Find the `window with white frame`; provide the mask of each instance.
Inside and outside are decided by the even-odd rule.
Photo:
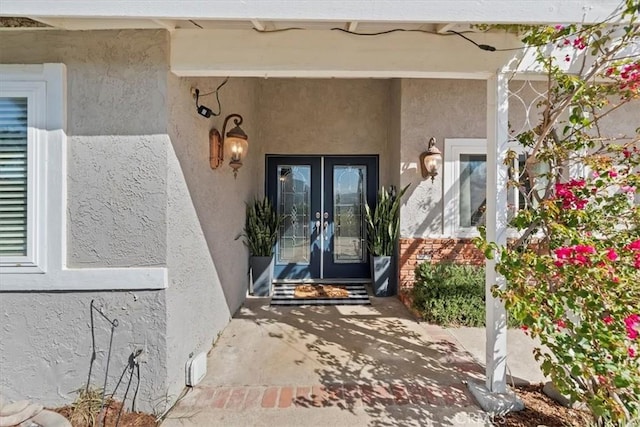
[[[478,236],[478,226],[485,225],[485,216],[487,193],[486,183],[487,173],[487,143],[485,139],[445,139],[444,172],[444,235],[451,237],[468,238]],[[518,155],[517,160],[511,169],[514,174],[520,178],[524,192],[530,191],[528,179],[522,176],[526,159],[526,155],[521,147],[512,147]],[[507,201],[510,218],[518,209],[525,208],[526,200],[517,188],[511,188],[507,196]]]
[[[46,134],[46,106],[47,102],[46,81],[40,80],[3,80],[0,84],[0,266],[4,272],[41,272],[45,270],[44,256],[46,252],[46,173],[47,157]]]
[[[0,64],[0,293],[6,291],[110,290],[119,289],[166,289],[168,282],[167,267],[85,268],[68,268],[66,264],[66,211],[67,207],[66,198],[66,67],[62,63],[49,64]]]

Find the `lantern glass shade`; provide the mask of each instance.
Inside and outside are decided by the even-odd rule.
[[[224,148],[224,152],[231,162],[239,162],[243,160],[247,154],[248,150],[248,143],[247,139],[231,136],[227,136],[225,139]]]
[[[430,176],[436,176],[438,173],[442,159],[441,155],[438,153],[429,153],[423,158],[424,163],[424,167],[427,172]]]

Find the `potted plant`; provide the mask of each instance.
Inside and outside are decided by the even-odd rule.
[[[275,209],[269,199],[265,197],[263,200],[256,199],[252,204],[247,204],[245,226],[243,235],[244,241],[249,250],[250,256],[250,267],[252,275],[253,295],[258,296],[269,296],[274,272],[274,247],[277,240],[279,227],[281,222],[281,217],[276,213]]]
[[[398,235],[399,235],[400,205],[401,199],[410,185],[407,185],[395,196],[383,186],[378,193],[377,201],[373,210],[366,204],[365,209],[365,218],[367,226],[367,244],[370,256],[371,266],[371,275],[373,291],[375,296],[390,296],[394,294],[396,282],[393,259],[396,252]]]

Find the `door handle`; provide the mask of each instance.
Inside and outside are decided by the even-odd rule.
[[[329,222],[325,220],[323,224],[323,230],[322,235],[323,233],[323,239],[326,240],[328,239],[327,232],[329,224]]]

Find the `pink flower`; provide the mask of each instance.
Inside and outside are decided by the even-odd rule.
[[[636,352],[634,348],[633,347],[629,347],[628,350],[628,354],[630,358],[635,358],[636,356]]]
[[[573,42],[573,47],[577,49],[582,50],[586,48],[586,44],[583,37],[577,37]]]
[[[589,264],[589,260],[586,256],[581,254],[577,254],[574,258],[574,264],[579,265],[585,265]]]
[[[608,249],[606,256],[610,261],[614,261],[618,259],[618,255],[614,249],[610,248],[611,249]]]
[[[564,320],[562,319],[560,319],[556,321],[556,323],[558,330],[563,329],[561,328],[566,328],[566,324]]]
[[[560,31],[564,29],[564,26],[560,24],[558,24],[554,26],[555,30]]]
[[[614,321],[613,317],[609,315],[607,315],[602,319],[605,324],[607,325],[611,325]]]
[[[640,315],[636,314],[628,315],[624,320],[625,325],[627,332],[627,337],[631,339],[635,339],[638,337],[640,329]]]
[[[570,62],[571,60],[571,59],[570,55],[567,54],[564,59],[566,62]]]
[[[584,209],[586,205],[589,202],[585,199],[579,199],[581,200],[576,200],[575,205],[576,209],[580,210]]]
[[[589,245],[576,245],[575,247],[575,251],[580,254],[592,254],[596,253],[596,251],[594,247]]]
[[[629,193],[634,193],[636,189],[635,188],[634,186],[624,185],[625,186],[621,186],[620,189],[622,192]]]
[[[625,158],[629,158],[630,157],[632,153],[629,150],[625,149],[624,151],[623,149],[623,154]]]
[[[554,252],[557,258],[560,259],[568,259],[573,253],[573,248],[569,247],[562,247],[561,248],[557,248]]]
[[[629,250],[634,250],[632,251],[640,250],[640,239],[638,239],[629,244],[626,248]]]
[[[610,178],[614,178],[618,176],[618,175],[617,171],[616,171],[612,169],[608,173]]]

